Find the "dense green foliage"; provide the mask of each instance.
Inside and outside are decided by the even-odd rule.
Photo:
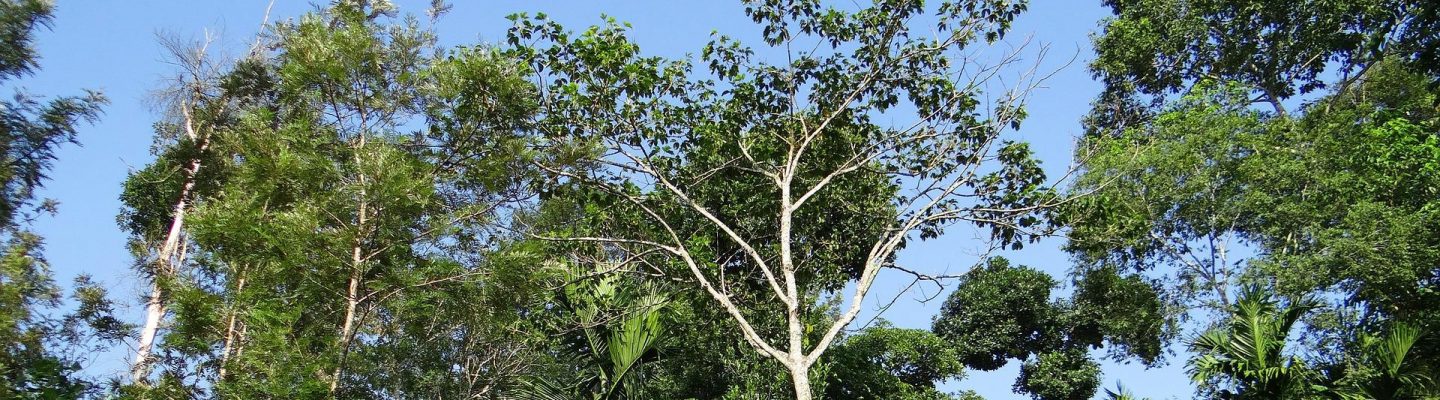
[[[1015,385],[1016,392],[1028,394],[1038,399],[1065,399],[1090,398],[1099,386],[1100,368],[1089,354],[1089,350],[1111,345],[1110,356],[1117,361],[1136,360],[1152,365],[1159,362],[1161,341],[1168,332],[1156,290],[1134,276],[1122,277],[1111,271],[1093,271],[1083,276],[1072,299],[1052,300],[1052,292],[1059,284],[1043,272],[1024,266],[1012,266],[1004,258],[992,258],[984,267],[973,270],[961,278],[934,321],[933,331],[955,349],[958,358],[966,367],[986,371],[998,369],[1013,360],[1024,361]]]
[[[44,254],[43,238],[29,230],[31,222],[57,210],[57,205],[49,199],[37,199],[37,190],[43,186],[60,146],[75,142],[81,125],[96,120],[106,99],[93,90],[84,96],[60,97],[46,101],[19,90],[14,81],[39,72],[38,56],[33,46],[35,32],[52,24],[52,4],[40,0],[0,1],[0,82],[15,93],[8,99],[0,101],[0,398],[31,399],[74,398],[93,393],[98,383],[80,373],[81,363],[89,360],[89,353],[109,346],[125,336],[128,327],[112,315],[113,309],[103,288],[85,276],[76,277],[68,303],[63,289],[55,283]],[[61,310],[62,305],[73,305],[73,310]]]
[[[129,235],[135,272],[149,285],[139,330],[115,318],[104,288],[81,275],[67,294],[51,275],[32,222],[57,208],[38,194],[58,153],[106,102],[98,93],[43,100],[18,91],[0,109],[0,398],[247,399],[293,398],[660,399],[979,399],[973,391],[946,392],[964,378],[1018,365],[1012,391],[1038,400],[1135,399],[1146,387],[1104,389],[1101,362],[1184,365],[1202,399],[1431,399],[1440,392],[1440,77],[1440,6],[1420,0],[1105,0],[1114,15],[1100,22],[1091,70],[1102,85],[1076,149],[1078,169],[1055,182],[1026,143],[1009,139],[1027,117],[1027,94],[1044,80],[1021,71],[1018,83],[1003,77],[1022,56],[977,57],[1006,37],[1028,2],[883,0],[862,4],[769,0],[740,2],[760,39],[755,48],[719,31],[693,57],[665,58],[642,52],[627,24],[612,19],[574,32],[543,14],[513,14],[503,42],[442,47],[433,26],[449,6],[433,1],[428,23],[383,0],[336,0],[302,16],[269,24],[249,53],[233,61],[207,53],[209,42],[166,41],[179,78],[159,91],[152,162],[131,172],[122,188],[119,227]],[[34,34],[52,23],[52,3],[38,0],[0,0],[0,83],[39,74]],[[898,277],[946,289],[929,329],[857,321],[879,279]],[[925,240],[953,241],[955,228],[974,230],[983,255],[954,276],[901,265],[903,248]],[[1011,263],[1002,256],[1053,235],[1065,235],[1069,276]],[[90,377],[80,364],[91,354],[132,338],[136,344],[130,377]]]
[[[1192,341],[1194,375],[1207,392],[1242,398],[1299,398],[1321,394],[1354,396],[1353,383],[1383,380],[1367,354],[1372,337],[1399,325],[1416,337],[1404,350],[1417,370],[1429,370],[1437,352],[1431,337],[1440,327],[1435,315],[1440,220],[1436,220],[1440,183],[1434,172],[1440,160],[1436,113],[1435,7],[1432,2],[1119,1],[1106,3],[1116,12],[1095,42],[1099,57],[1091,67],[1107,86],[1089,119],[1090,133],[1078,154],[1088,156],[1087,170],[1076,182],[1075,189],[1096,191],[1067,214],[1071,231],[1068,246],[1082,269],[1113,268],[1139,273],[1163,283],[1169,310],[1182,321],[1199,319],[1199,330],[1219,329]],[[1276,296],[1323,299],[1322,304],[1289,305],[1300,310],[1286,313],[1269,298]],[[1408,381],[1407,396],[1426,396],[1424,379]],[[1295,96],[1310,93],[1310,100],[1298,103]]]

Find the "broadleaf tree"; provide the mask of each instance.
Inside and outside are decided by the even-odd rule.
[[[1086,121],[1088,133],[1081,150],[1094,154],[1077,184],[1078,191],[1106,187],[1073,209],[1069,249],[1086,269],[1113,268],[1167,278],[1166,293],[1181,316],[1198,305],[1226,317],[1239,286],[1259,284],[1289,297],[1314,296],[1329,305],[1307,315],[1299,341],[1306,345],[1305,360],[1335,379],[1365,379],[1363,339],[1397,323],[1435,330],[1435,189],[1437,72],[1434,1],[1315,2],[1166,0],[1105,2],[1114,12],[1095,39],[1097,58],[1091,69],[1106,86]],[[1413,349],[1417,360],[1434,359],[1435,345],[1422,341]],[[1212,319],[1197,321],[1202,328],[1219,322]]]
[[[702,50],[699,70],[688,61],[645,57],[615,21],[574,34],[543,16],[517,15],[509,39],[517,56],[534,64],[542,101],[537,124],[545,151],[567,165],[539,164],[557,181],[555,191],[585,192],[609,205],[593,218],[596,229],[532,233],[547,240],[602,243],[614,252],[649,258],[663,272],[704,293],[727,314],[735,331],[753,350],[788,369],[795,398],[813,398],[811,370],[860,311],[881,269],[894,267],[895,254],[910,240],[938,237],[949,226],[964,222],[990,232],[991,244],[1016,247],[1043,233],[1042,211],[1064,201],[1048,188],[1045,175],[1025,144],[1005,140],[1004,133],[1019,126],[1027,94],[1040,79],[1015,68],[1017,57],[1012,52],[987,65],[965,52],[1002,38],[1014,17],[1026,8],[1023,2],[987,1],[945,2],[931,7],[919,1],[885,1],[851,11],[804,0],[746,2],[746,13],[759,27],[767,49],[788,54],[773,62],[728,36],[718,36]],[[806,319],[827,296],[848,299],[832,319],[813,327]],[[823,230],[826,214],[873,210],[848,230]],[[1021,75],[1018,86],[1000,88],[992,78],[1009,72]],[[716,241],[738,250],[732,254],[708,254]],[[828,248],[856,257],[826,262]],[[906,116],[902,123],[884,124],[893,116]]]

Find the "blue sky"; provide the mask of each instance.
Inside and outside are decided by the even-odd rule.
[[[38,47],[42,57],[40,74],[17,83],[30,93],[46,95],[78,94],[81,88],[101,89],[111,100],[100,123],[80,129],[81,146],[68,146],[59,151],[59,160],[42,195],[61,201],[60,214],[40,221],[36,227],[47,239],[47,255],[61,283],[80,273],[91,274],[112,290],[130,321],[141,322],[143,282],[134,274],[124,235],[115,224],[120,186],[128,171],[150,162],[151,126],[159,115],[149,104],[150,93],[175,72],[157,39],[161,33],[197,38],[208,29],[219,38],[216,51],[238,54],[252,41],[269,1],[182,1],[61,1],[53,30],[39,34]],[[599,23],[602,13],[633,24],[632,37],[646,54],[675,57],[698,53],[715,29],[758,47],[757,30],[744,15],[742,5],[733,1],[454,1],[454,9],[435,25],[443,45],[501,42],[509,25],[503,16],[515,12],[544,12],[573,30]],[[1092,57],[1088,38],[1106,12],[1096,0],[1037,0],[1010,31],[1012,43],[1033,37],[1033,45],[1048,44],[1051,52],[1041,65],[1050,69],[1062,68],[1074,55],[1075,62],[1062,70],[1032,97],[1029,118],[1017,135],[1030,142],[1053,176],[1070,164],[1071,143],[1081,130],[1078,120],[1099,88],[1083,67]],[[1154,398],[1190,398],[1192,389],[1183,372],[1183,355],[1177,355],[1165,367],[1147,370],[1140,366],[1104,362],[1104,387],[1113,387],[1118,379],[1138,395]],[[934,271],[963,272],[976,258],[969,250],[977,246],[972,233],[961,228],[944,237],[907,248],[901,260]],[[1010,390],[1019,364],[1013,363],[992,373],[972,373],[963,381],[947,383],[946,388],[975,390],[990,399],[1020,398]],[[1063,277],[1070,263],[1053,239],[1004,256]],[[914,299],[922,296],[911,292],[883,316],[902,327],[927,328],[943,296],[925,304]],[[89,371],[98,374],[121,370],[129,360],[128,348],[98,356]],[[313,8],[309,1],[277,0],[271,13],[271,21],[293,17]],[[894,292],[903,277],[886,275],[875,298]],[[423,13],[429,1],[399,1],[403,12]]]

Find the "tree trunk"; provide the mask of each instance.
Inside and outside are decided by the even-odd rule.
[[[808,376],[809,368],[802,365],[800,366],[789,366],[796,397],[796,400],[811,400],[812,396],[810,382],[810,377]],[[806,364],[802,362],[800,364]]]
[[[335,369],[329,389],[332,394],[336,392],[343,371],[354,334],[356,323],[355,319],[360,297],[360,288],[364,273],[363,239],[367,228],[368,214],[368,206],[366,198],[366,188],[367,180],[362,168],[360,156],[366,144],[366,137],[362,128],[355,154],[355,160],[357,168],[361,168],[358,178],[359,190],[357,201],[357,218],[355,242],[352,248],[351,273],[349,278],[346,299],[346,309],[340,332],[339,343],[341,353]]]
[[[149,372],[150,355],[160,322],[166,312],[163,302],[164,293],[158,276],[151,281],[151,292],[147,301],[146,310],[146,319],[141,331],[135,360],[132,366],[132,381],[136,383],[145,383]]]
[[[141,330],[136,356],[132,369],[133,382],[144,383],[149,375],[153,345],[166,310],[164,302],[167,295],[162,281],[174,275],[177,266],[184,263],[184,253],[176,254],[181,245],[181,238],[185,216],[190,204],[188,200],[196,184],[196,175],[203,161],[197,157],[184,169],[181,189],[172,211],[173,217],[166,238],[156,256],[156,264],[151,284],[151,292],[147,301],[146,314],[146,321]],[[196,132],[188,106],[183,109],[186,133],[196,144],[198,153],[204,153],[208,148],[208,135],[201,135]]]
[[[340,334],[340,341],[341,355],[333,374],[329,389],[332,394],[337,390],[345,365],[355,328],[355,318],[359,301],[359,287],[361,276],[359,267],[360,249],[357,245],[354,249],[354,258],[357,262],[349,279],[346,310]]]
[[[228,320],[225,337],[222,349],[221,360],[218,372],[217,381],[223,381],[227,373],[228,361],[236,340],[238,312],[233,304]],[[246,282],[244,277],[240,276],[237,280],[237,285],[236,289],[237,297],[239,292],[243,290]]]

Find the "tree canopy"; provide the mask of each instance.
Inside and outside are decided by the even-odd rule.
[[[1000,381],[1016,394],[1040,400],[1125,399],[1146,395],[1150,368],[1184,369],[1198,399],[1426,399],[1440,396],[1440,123],[1440,6],[1419,0],[1102,0],[1113,15],[1097,22],[1089,71],[1102,87],[1080,120],[1072,160],[1044,160],[1021,133],[1028,120],[1058,118],[1030,112],[1031,97],[1047,85],[1040,50],[1014,45],[1017,23],[1033,5],[1021,0],[822,2],[815,0],[743,0],[734,5],[750,31],[716,32],[690,54],[662,56],[642,46],[638,28],[613,18],[578,28],[542,12],[509,14],[500,41],[455,42],[436,29],[452,5],[434,0],[428,10],[408,10],[384,0],[335,0],[301,15],[271,19],[240,55],[211,38],[162,37],[172,75],[154,91],[152,157],[120,182],[118,227],[127,237],[143,320],[122,320],[110,288],[82,274],[69,286],[56,283],[34,223],[60,210],[43,192],[63,146],[76,144],[108,100],[97,92],[46,98],[26,92],[16,83],[42,74],[36,36],[54,24],[54,3],[38,0],[0,0],[0,80],[13,94],[0,108],[0,398],[223,399],[798,399],[975,400],[974,378]],[[940,249],[961,271],[941,274],[904,256],[921,245]],[[931,317],[928,326],[886,320],[889,306],[918,294],[905,311]],[[85,365],[124,352],[129,373],[100,374]],[[1128,362],[1148,370],[1112,387],[1108,368]],[[1062,256],[1011,263],[1036,247],[1054,243]]]

